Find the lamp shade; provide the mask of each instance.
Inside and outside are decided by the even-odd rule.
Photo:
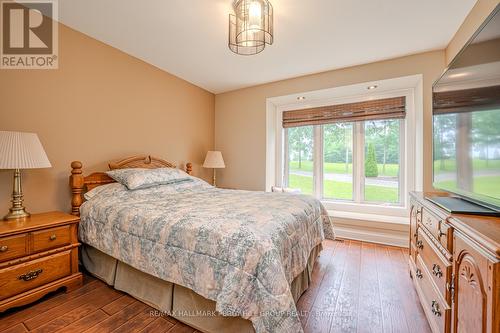
[[[225,168],[225,164],[222,155],[223,154],[219,151],[208,151],[203,165],[204,168]]]
[[[0,131],[0,169],[23,169],[46,168],[51,167],[51,164],[47,157],[42,145],[36,133],[13,132],[9,131]]]

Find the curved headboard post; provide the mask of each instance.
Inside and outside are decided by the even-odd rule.
[[[191,175],[192,173],[192,163],[188,162],[190,163],[186,163],[186,170],[185,170],[187,174]]]
[[[82,173],[82,163],[79,161],[74,161],[70,164],[72,169],[70,178],[69,178],[72,195],[71,203],[72,207],[71,214],[74,215],[79,216],[80,212],[79,208],[83,202],[83,191],[85,183],[84,177]]]

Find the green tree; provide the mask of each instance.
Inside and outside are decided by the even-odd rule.
[[[490,152],[491,148],[497,146],[500,141],[500,134],[499,130],[500,126],[500,110],[489,110],[473,113],[472,116],[472,120],[473,124],[472,129],[472,138],[476,149],[481,150],[483,159],[486,160],[486,167],[488,167],[491,154]]]
[[[434,161],[439,160],[439,170],[446,170],[445,161],[450,158],[454,159],[456,155],[452,152],[455,150],[456,128],[456,114],[444,114],[434,116]]]
[[[288,128],[288,132],[289,152],[291,161],[296,159],[294,158],[298,158],[298,168],[301,169],[303,159],[307,160],[308,159],[312,160],[313,132],[313,126],[303,126],[299,127]]]
[[[396,119],[388,120],[367,121],[365,124],[365,141],[373,144],[376,152],[376,161],[382,161],[382,174],[386,175],[386,164],[399,164],[399,160],[400,142],[399,138],[400,134],[400,121]]]
[[[378,170],[375,151],[374,145],[371,142],[368,147],[368,150],[365,161],[365,176],[368,177],[377,177],[378,175]]]

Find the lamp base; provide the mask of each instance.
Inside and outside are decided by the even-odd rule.
[[[8,214],[4,216],[4,220],[13,220],[22,219],[30,217],[30,213],[25,210],[24,207],[20,210],[14,210],[10,209]]]
[[[14,177],[12,199],[12,206],[9,210],[9,212],[4,218],[4,220],[8,220],[23,219],[29,217],[30,215],[22,204],[23,202],[23,196],[21,182],[21,173],[19,169],[14,169]]]

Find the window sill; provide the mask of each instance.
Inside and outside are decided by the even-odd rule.
[[[394,224],[405,225],[409,225],[410,221],[409,222],[409,217],[405,216],[405,217],[400,216],[388,215],[384,215],[364,213],[351,212],[345,211],[331,210],[327,210],[329,215],[334,218],[350,219],[354,220],[374,222],[389,223]]]

